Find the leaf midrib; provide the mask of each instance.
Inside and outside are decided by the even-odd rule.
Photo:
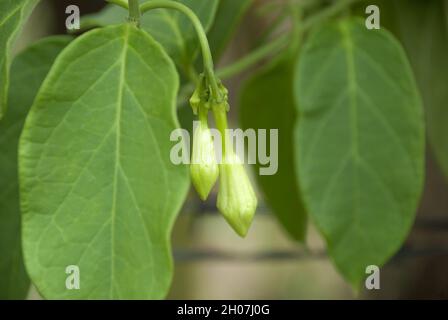
[[[352,154],[355,166],[358,166],[360,162],[360,158],[358,140],[359,140],[358,133],[358,105],[356,96],[357,88],[357,81],[356,70],[354,62],[353,42],[350,33],[349,26],[345,23],[340,23],[340,30],[343,39],[342,44],[345,52],[347,72],[348,90],[348,94],[350,106],[350,124],[352,135]],[[361,229],[358,214],[357,214],[359,206],[359,182],[358,171],[356,168],[353,172],[353,183],[354,187],[352,219],[353,223],[352,226],[358,229]]]
[[[19,5],[11,11],[12,12],[8,14],[0,23],[0,27],[2,27],[6,22],[7,21],[11,18],[23,7],[23,3],[19,3]]]
[[[355,62],[354,49],[355,45],[351,36],[349,28],[350,26],[342,22],[339,29],[343,39],[342,44],[345,52],[347,73],[348,88],[348,92],[350,108],[350,124],[352,135],[352,151],[353,165],[356,167],[353,171],[353,178],[354,192],[353,199],[352,224],[350,224],[351,228],[354,228],[359,231],[359,235],[364,236],[360,224],[358,211],[359,205],[359,184],[358,167],[366,166],[372,168],[362,157],[359,152],[359,130],[358,107],[359,107],[357,98],[359,93],[362,94],[362,90],[358,88]],[[385,186],[385,182],[376,175],[372,169],[369,173],[376,177],[379,182]],[[393,205],[397,206],[397,202],[393,193],[391,193]],[[342,162],[341,171],[344,166],[344,162]],[[336,247],[336,242],[332,244]],[[392,129],[392,135],[395,133]],[[340,241],[345,237],[341,237]],[[348,232],[345,233],[347,236]]]
[[[123,101],[125,86],[126,67],[129,38],[129,26],[126,26],[125,29],[123,49],[120,58],[121,62],[119,83],[117,92],[118,92],[116,113],[115,120],[116,136],[115,165],[113,185],[113,194],[111,216],[111,272],[110,293],[110,297],[113,298],[114,294],[113,290],[115,266],[115,258],[114,260],[115,252],[115,227],[117,200],[118,178],[120,166],[120,153],[121,143],[120,139],[121,135],[121,121],[123,105]]]

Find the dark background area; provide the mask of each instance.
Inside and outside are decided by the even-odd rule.
[[[54,12],[59,14],[56,14],[56,28],[55,33],[66,33],[65,22],[67,15],[58,13],[65,13],[66,6],[73,5],[77,5],[80,9],[81,15],[83,15],[94,12],[98,11],[106,5],[104,0],[46,0],[53,4]]]

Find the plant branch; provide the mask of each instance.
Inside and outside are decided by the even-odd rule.
[[[138,27],[140,23],[140,17],[141,15],[140,11],[139,0],[128,0],[129,10],[129,21],[135,23]]]
[[[356,2],[362,1],[364,0],[337,0],[330,6],[317,13],[304,21],[303,27],[303,30],[307,30],[319,23],[339,13],[348,7]]]
[[[295,31],[291,33],[284,35],[267,44],[263,45],[234,63],[221,69],[217,70],[217,74],[220,78],[225,79],[230,78],[253,66],[264,59],[287,46],[289,43],[294,44],[295,40],[291,42],[291,36],[294,36]],[[305,20],[301,27],[301,33],[306,32],[317,24],[339,13],[352,4],[359,1],[364,1],[362,0],[337,0],[334,4]]]
[[[125,0],[107,0],[105,1],[116,5],[128,10],[129,9],[128,2]]]
[[[175,1],[169,0],[152,0],[145,3],[140,6],[140,11],[143,13],[155,9],[165,8],[166,9],[172,9],[177,10],[184,14],[189,18],[193,25],[198,36],[202,52],[204,68],[204,72],[211,87],[213,97],[218,101],[221,101],[220,92],[217,80],[215,76],[213,60],[211,52],[206,33],[199,19],[193,11],[189,8],[181,3]]]
[[[262,46],[256,49],[236,62],[232,64],[216,71],[219,78],[225,79],[230,78],[251,67],[272,54],[278,51],[287,45],[290,39],[290,35],[286,34],[278,38],[273,41]]]

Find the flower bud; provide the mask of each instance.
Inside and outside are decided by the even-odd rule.
[[[209,109],[207,108],[211,107],[209,105],[209,89],[207,88],[206,81],[204,74],[201,74],[199,77],[198,83],[189,101],[192,108],[194,115],[198,115],[200,109],[203,108]]]
[[[219,175],[219,169],[216,161],[213,138],[207,124],[207,111],[200,108],[199,112],[200,114],[200,120],[194,129],[193,136],[193,148],[190,167],[190,172],[193,184],[201,199],[206,200]]]
[[[198,113],[199,106],[201,105],[201,99],[200,94],[196,89],[193,94],[189,101],[195,115]]]
[[[225,157],[223,162],[220,166],[220,187],[217,202],[217,207],[231,226],[241,237],[245,237],[252,222],[257,206],[257,198],[251,184],[243,165],[232,151],[227,152],[228,156]]]

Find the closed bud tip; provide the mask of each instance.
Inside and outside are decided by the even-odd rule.
[[[217,207],[231,226],[241,237],[245,237],[252,222],[257,206],[257,199],[251,183],[242,163],[238,159],[234,154],[232,157],[226,157],[220,167],[220,187],[217,202]]]

